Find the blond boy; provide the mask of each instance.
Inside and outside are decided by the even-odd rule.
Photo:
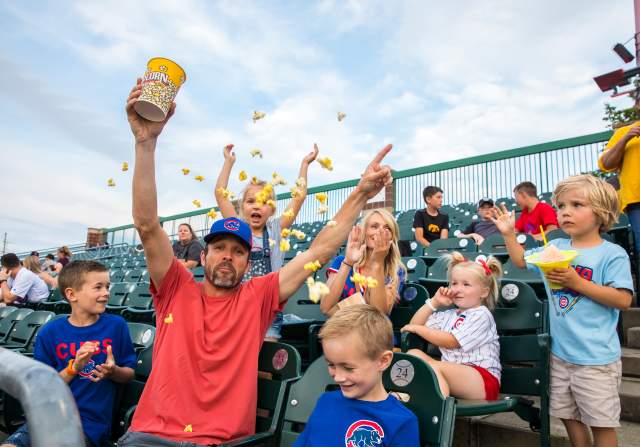
[[[293,447],[307,447],[343,445],[351,446],[368,445],[414,447],[419,446],[419,432],[417,417],[394,397],[388,395],[382,384],[382,374],[389,366],[393,357],[393,335],[391,322],[382,312],[369,305],[358,305],[339,310],[325,324],[319,333],[330,375],[340,387],[339,391],[325,393],[320,397],[304,431]]]
[[[548,280],[562,285],[561,289],[548,290],[550,301],[550,322],[552,341],[550,404],[551,414],[562,419],[573,446],[591,446],[589,427],[597,446],[617,446],[615,427],[619,427],[620,405],[618,390],[621,379],[621,351],[616,329],[620,309],[629,308],[632,299],[633,286],[628,255],[621,247],[602,239],[600,233],[608,230],[617,219],[618,213],[617,195],[613,187],[602,180],[590,175],[576,175],[563,180],[556,186],[553,199],[558,209],[557,214],[560,227],[572,239],[556,239],[549,242],[561,250],[577,250],[579,254],[568,269],[555,269],[545,275]],[[504,208],[494,211],[494,221],[505,238],[510,257],[517,267],[525,267],[525,256],[529,254],[515,241],[514,216]]]

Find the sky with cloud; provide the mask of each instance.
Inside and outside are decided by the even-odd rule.
[[[131,222],[131,173],[119,171],[123,160],[133,164],[133,141],[123,109],[128,92],[151,56],[165,56],[184,66],[188,78],[177,98],[177,112],[161,136],[157,150],[158,212],[164,216],[193,210],[192,199],[200,199],[205,207],[214,206],[213,186],[222,162],[222,146],[235,142],[239,168],[264,178],[276,170],[286,178],[295,180],[301,159],[317,141],[322,153],[334,159],[335,171],[327,172],[314,163],[308,172],[311,186],[355,178],[373,153],[390,141],[395,147],[388,161],[397,170],[604,130],[603,103],[611,100],[600,92],[591,78],[623,65],[611,49],[614,43],[627,40],[634,32],[632,0],[582,0],[521,2],[501,0],[444,2],[428,1],[226,1],[170,0],[106,2],[7,1],[0,3],[0,77],[3,100],[0,104],[2,209],[0,213],[0,239],[6,231],[9,251],[21,251],[85,241],[87,227],[111,227]],[[201,184],[179,173],[184,166],[207,179]],[[266,111],[266,118],[254,124],[251,119],[252,110]],[[262,160],[251,159],[249,152],[254,146],[265,152]],[[347,112],[347,118],[339,124],[336,112]],[[116,188],[106,187],[109,176],[116,180]],[[628,106],[628,100],[613,101]]]

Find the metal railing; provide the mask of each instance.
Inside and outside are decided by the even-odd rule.
[[[570,175],[597,170],[597,157],[612,134],[611,130],[573,138],[524,147],[401,171],[394,171],[395,211],[404,211],[423,207],[422,189],[430,184],[444,189],[444,204],[456,204],[466,202],[475,202],[484,197],[500,198],[511,197],[513,188],[517,183],[527,180],[536,183],[539,193],[552,191],[556,182]],[[339,208],[358,182],[354,180],[308,188],[308,197],[297,216],[296,223],[310,222],[329,219]],[[209,208],[161,218],[164,229],[172,237],[176,235],[178,224],[190,223],[198,235],[205,234],[213,221],[206,215]],[[105,229],[109,244],[126,242],[133,245],[140,242],[133,225]],[[317,213],[318,203],[312,196],[318,192],[327,192],[329,212],[323,215]],[[291,199],[289,192],[277,195],[277,216],[285,209]]]
[[[54,369],[42,363],[0,347],[0,388],[19,401],[24,409],[27,420],[33,422],[28,425],[32,447],[85,447],[85,441],[79,414],[73,397],[68,386]]]

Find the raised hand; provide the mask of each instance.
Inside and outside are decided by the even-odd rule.
[[[492,210],[492,213],[489,217],[496,226],[500,232],[503,236],[511,234],[515,232],[515,212],[509,212],[504,204],[501,204],[499,208],[495,206]]]
[[[110,378],[113,374],[115,370],[116,366],[115,359],[113,355],[111,344],[107,348],[107,357],[105,363],[95,366],[94,370],[89,378],[94,382],[98,382],[106,378]]]
[[[223,152],[224,157],[225,161],[229,163],[234,164],[236,160],[236,156],[234,152],[233,151],[234,146],[233,144],[229,144],[224,147]]]
[[[364,256],[364,252],[366,248],[366,244],[361,241],[363,230],[359,225],[355,225],[352,229],[349,235],[346,248],[345,255],[345,260],[348,264],[353,265],[359,261]]]
[[[319,153],[318,145],[314,143],[314,147],[312,151],[305,156],[302,161],[303,164],[309,165],[314,161],[315,161]]]
[[[453,305],[453,298],[455,297],[455,293],[452,289],[445,287],[440,287],[436,293],[431,299],[432,305],[436,308],[447,307]]]
[[[392,148],[391,143],[380,150],[372,162],[368,165],[359,182],[356,189],[365,194],[365,196],[369,199],[373,197],[386,186],[391,184],[393,180],[390,167],[386,165],[381,165],[382,161]]]
[[[73,368],[78,372],[83,370],[90,360],[93,355],[99,352],[99,347],[97,343],[91,342],[84,342],[76,354],[73,364]]]
[[[133,107],[142,93],[142,81],[139,77],[136,84],[132,89],[127,100],[126,107],[127,118],[136,141],[136,144],[155,139],[159,136],[168,120],[172,117],[175,111],[176,104],[173,102],[164,121],[158,122],[149,121],[138,114]]]
[[[392,242],[392,238],[391,233],[388,229],[382,227],[374,236],[374,246],[372,252],[372,259],[378,262],[382,263],[387,255],[389,251]]]

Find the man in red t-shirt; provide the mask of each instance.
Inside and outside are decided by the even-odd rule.
[[[129,96],[126,108],[129,122],[135,138],[135,166],[133,180],[133,219],[144,248],[157,317],[152,371],[138,405],[130,429],[119,441],[118,446],[192,446],[218,444],[254,433],[257,401],[257,365],[259,351],[266,332],[276,312],[281,311],[287,301],[302,285],[311,272],[303,268],[305,264],[318,260],[323,264],[329,261],[345,239],[367,201],[392,182],[390,167],[379,164],[391,148],[390,144],[380,151],[366,169],[360,181],[333,219],[337,225],[324,228],[316,237],[308,250],[295,257],[280,270],[242,283],[243,276],[248,271],[252,237],[248,225],[235,217],[216,221],[205,238],[206,246],[200,255],[206,278],[201,284],[195,281],[192,274],[175,259],[169,239],[159,223],[155,179],[155,149],[158,136],[175,111],[175,103],[163,122],[151,122],[138,115],[133,108],[141,93],[140,79]]]
[[[539,201],[537,195],[537,187],[531,182],[523,182],[514,187],[514,194],[516,202],[522,210],[522,212],[515,225],[516,232],[531,234],[536,240],[542,240],[542,235],[540,229],[541,225],[546,233],[558,228],[558,223],[556,213],[552,206]]]

